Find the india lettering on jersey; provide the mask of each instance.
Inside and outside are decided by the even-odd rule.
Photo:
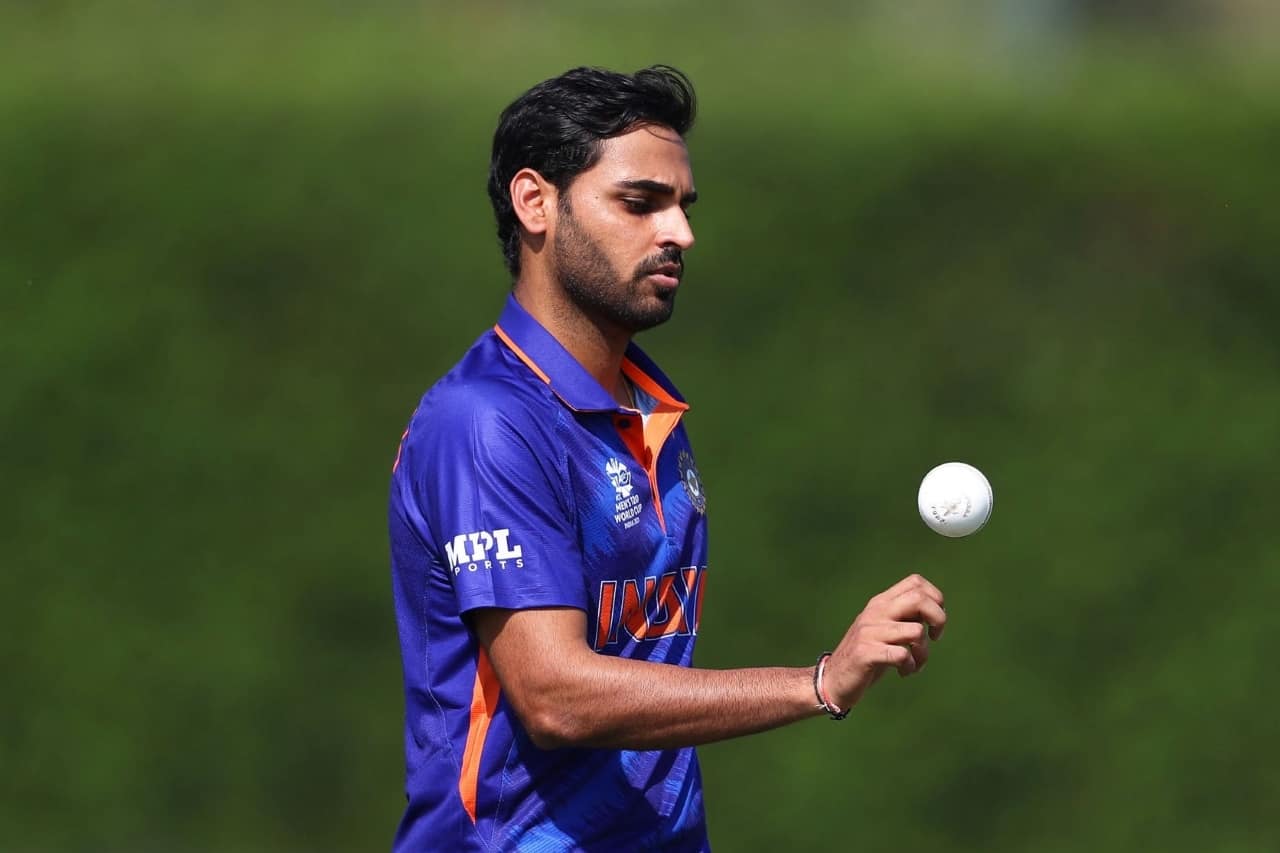
[[[686,568],[657,576],[643,577],[644,590],[641,594],[639,582],[633,578],[601,581],[595,623],[594,648],[598,651],[620,642],[620,628],[634,642],[652,641],[671,636],[696,636],[700,620],[706,566]]]

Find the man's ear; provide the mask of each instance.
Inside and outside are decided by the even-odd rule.
[[[555,215],[557,201],[557,189],[534,169],[524,167],[514,175],[509,185],[509,189],[514,211],[522,226],[529,234],[536,235],[545,234]]]

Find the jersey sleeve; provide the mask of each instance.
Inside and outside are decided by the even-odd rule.
[[[423,423],[412,424],[400,473],[410,478],[411,496],[434,567],[445,572],[454,592],[460,613],[485,606],[518,609],[552,606],[588,607],[583,565],[564,452],[555,435],[554,418],[514,404],[503,407],[486,403],[453,409],[451,416],[425,418]]]

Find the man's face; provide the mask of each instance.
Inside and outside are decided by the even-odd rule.
[[[695,243],[686,210],[696,199],[687,149],[680,136],[668,128],[649,126],[603,141],[599,162],[578,175],[559,200],[552,242],[553,272],[573,303],[590,318],[633,334],[665,322],[672,313],[676,291],[684,270],[683,253]]]

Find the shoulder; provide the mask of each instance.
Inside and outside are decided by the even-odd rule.
[[[491,332],[481,337],[457,365],[426,392],[410,420],[405,437],[405,448],[421,453],[456,452],[488,454],[501,451],[505,447],[524,445],[541,451],[555,442],[555,428],[564,411],[546,385],[511,354]]]

